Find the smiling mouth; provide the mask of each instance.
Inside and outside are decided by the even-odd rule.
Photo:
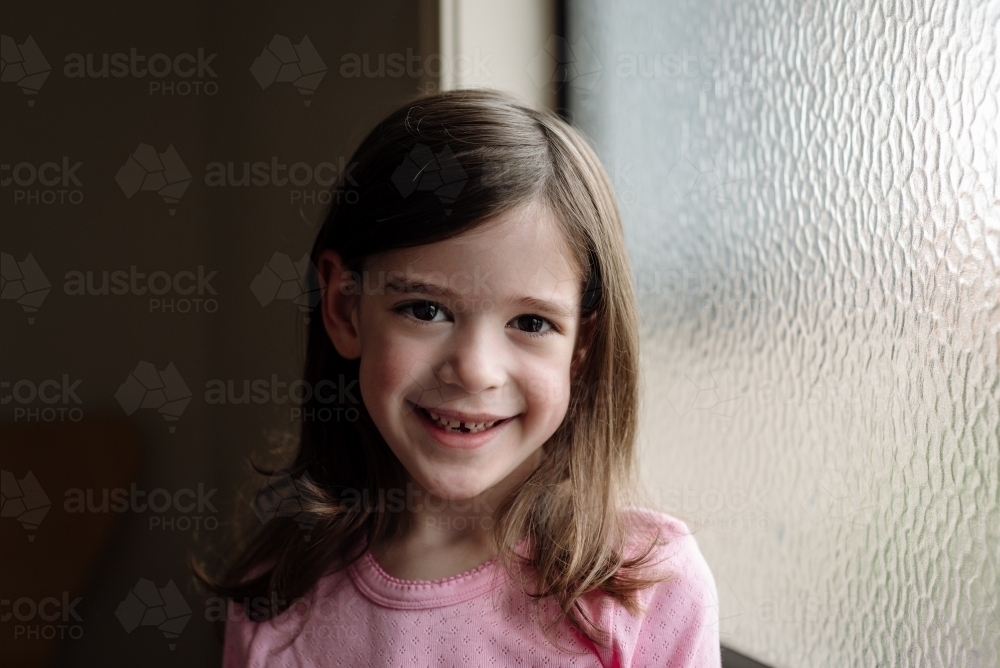
[[[449,431],[456,433],[477,433],[489,430],[509,420],[511,418],[506,418],[489,422],[480,423],[466,422],[461,422],[445,418],[421,406],[416,406],[417,409],[433,423]]]

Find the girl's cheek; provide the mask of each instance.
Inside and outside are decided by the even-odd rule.
[[[414,342],[402,336],[395,331],[396,323],[389,321],[382,323],[377,323],[366,332],[367,336],[363,338],[362,349],[363,353],[362,357],[363,361],[383,369],[390,369],[404,364],[418,356]],[[364,361],[364,356],[367,352],[370,359]]]
[[[557,406],[568,401],[569,384],[567,375],[563,373],[561,369],[551,369],[547,373],[534,375],[525,385],[525,398],[529,403],[537,406],[548,405]]]
[[[400,372],[399,365],[394,363],[393,359],[376,354],[370,356],[368,363],[362,362],[361,379],[363,384],[367,384],[373,399],[377,399],[375,395],[382,396],[389,394],[400,384],[400,376],[405,375]]]

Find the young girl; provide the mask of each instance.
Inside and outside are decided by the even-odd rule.
[[[231,599],[224,649],[224,666],[508,666],[719,666],[718,609],[713,578],[685,524],[667,515],[633,506],[633,450],[639,397],[637,312],[621,224],[611,185],[595,154],[571,126],[499,92],[463,90],[418,99],[391,114],[367,136],[355,153],[350,192],[339,191],[312,250],[313,288],[324,290],[310,320],[304,380],[315,390],[303,407],[299,453],[290,469],[273,477],[269,519],[218,580],[200,574],[212,590]]]

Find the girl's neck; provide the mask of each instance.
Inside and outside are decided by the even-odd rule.
[[[494,504],[482,499],[450,501],[423,494],[410,510],[409,526],[402,536],[372,546],[371,552],[384,571],[394,577],[405,580],[436,580],[460,574],[476,567],[494,557],[489,539],[489,529],[492,525]]]
[[[478,567],[495,556],[486,536],[471,536],[460,541],[442,542],[438,541],[422,542],[425,537],[400,540],[392,543],[374,546],[371,550],[373,556],[385,572],[394,577],[403,580],[439,580],[463,573]]]
[[[420,492],[415,503],[407,509],[410,514],[408,528],[401,536],[372,546],[370,551],[384,571],[394,577],[405,580],[435,580],[453,576],[473,569],[496,556],[490,537],[496,509],[509,492],[537,467],[543,457],[540,449],[501,483],[471,499],[461,500],[445,500],[429,494],[413,481],[411,482]]]

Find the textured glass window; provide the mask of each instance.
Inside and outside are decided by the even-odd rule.
[[[722,643],[775,666],[1000,666],[1000,186],[998,172],[1000,2],[893,2],[584,0],[569,3],[566,81],[572,120],[593,139],[620,196],[643,317],[644,397],[642,456],[650,490],[660,507],[689,521],[718,581]]]

